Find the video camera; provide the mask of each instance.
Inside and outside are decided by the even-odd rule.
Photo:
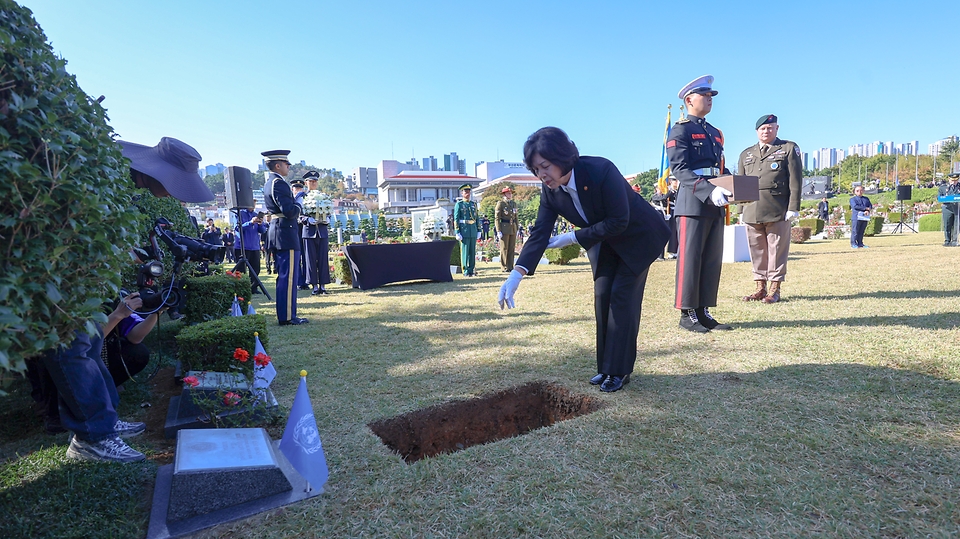
[[[143,303],[142,309],[149,314],[158,310],[164,306],[168,307],[171,320],[183,317],[180,313],[185,304],[184,282],[178,276],[182,264],[187,261],[206,262],[223,256],[224,247],[210,244],[178,233],[172,230],[172,224],[165,218],[161,217],[156,219],[149,238],[150,244],[139,253],[144,262],[139,266],[137,272],[137,284],[140,297]],[[165,271],[162,263],[163,253],[157,241],[158,237],[163,242],[174,258],[174,267],[171,275],[159,288],[157,284]]]

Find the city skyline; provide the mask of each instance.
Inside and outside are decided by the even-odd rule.
[[[696,15],[713,29],[700,41],[685,40],[685,16],[670,5],[620,2],[467,2],[454,5],[432,1],[363,4],[288,1],[270,10],[251,2],[169,0],[158,4],[103,0],[95,9],[71,0],[25,2],[83,90],[94,97],[104,95],[110,123],[122,139],[154,146],[164,135],[179,138],[199,150],[203,166],[219,163],[255,168],[262,150],[291,148],[291,158],[345,171],[387,160],[423,159],[455,147],[468,166],[480,161],[521,161],[523,141],[538,128],[551,124],[565,129],[584,154],[609,157],[627,175],[659,167],[667,104],[671,104],[674,122],[679,116],[678,88],[702,74],[713,74],[718,95],[708,120],[724,131],[728,161],[756,141],[755,118],[771,113],[779,115],[782,135],[806,151],[874,140],[919,140],[921,148],[960,130],[959,108],[941,106],[940,94],[960,84],[960,71],[951,68],[943,40],[960,16],[958,2],[930,1],[913,10],[891,2],[871,2],[776,4],[757,11],[753,3],[735,2],[699,6]],[[600,29],[588,39],[569,35],[579,27]],[[421,69],[421,65],[445,66],[442,70]],[[819,58],[815,71],[803,66]],[[854,51],[878,51],[857,56]]]

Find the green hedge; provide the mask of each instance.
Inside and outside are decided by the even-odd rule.
[[[349,261],[341,251],[332,255],[332,277],[341,283],[352,286],[352,274]]]
[[[805,227],[810,228],[813,234],[820,234],[823,230],[825,225],[824,221],[818,218],[807,218],[803,219],[800,219],[798,225],[800,227]]]
[[[440,240],[451,240],[455,241],[454,247],[451,253],[450,261],[450,265],[458,268],[462,270],[461,259],[461,247],[460,242],[456,240],[456,237],[446,236],[442,236]]]
[[[185,324],[193,324],[229,316],[234,297],[243,298],[240,302],[241,312],[245,314],[250,300],[251,291],[249,277],[243,273],[240,278],[229,275],[214,275],[199,277],[189,277],[185,278],[186,296],[186,303],[183,311]]]
[[[929,214],[921,216],[918,222],[919,228],[918,227],[919,232],[923,232],[942,231],[942,216],[939,212],[935,214]]]
[[[12,2],[1,2],[0,7],[0,176],[0,321],[0,371],[25,369],[24,359],[73,340],[75,330],[95,331],[93,320],[107,321],[100,307],[104,300],[116,298],[121,284],[120,269],[130,265],[129,248],[136,244],[136,212],[129,207],[134,185],[102,106],[80,89],[75,78],[66,69],[67,61],[54,52],[29,10]]]
[[[569,261],[579,257],[581,249],[580,244],[574,244],[558,249],[546,249],[544,252],[544,257],[547,258],[550,264],[564,265],[568,263]]]
[[[253,373],[254,333],[258,333],[262,343],[266,347],[269,341],[266,329],[265,316],[257,314],[237,317],[230,316],[205,322],[182,329],[176,337],[178,348],[178,357],[182,365],[182,372],[193,370],[203,370],[229,372],[232,368],[238,368],[244,373],[249,375]],[[236,348],[242,348],[250,353],[250,359],[244,363],[239,363],[232,357]]]
[[[884,218],[880,216],[873,216],[868,223],[864,233],[865,236],[874,236],[881,233],[884,222]]]

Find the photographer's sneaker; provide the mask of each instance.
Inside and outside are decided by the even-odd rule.
[[[115,423],[114,429],[119,437],[127,438],[136,436],[144,432],[146,427],[145,423],[139,422],[127,422],[120,420]]]
[[[77,460],[128,463],[146,460],[144,454],[137,451],[129,446],[119,437],[109,438],[95,442],[85,442],[73,435],[66,453],[66,457]]]

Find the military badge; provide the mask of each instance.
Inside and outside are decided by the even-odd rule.
[[[795,152],[798,157],[802,156],[801,155],[801,152],[799,146],[795,146]]]
[[[773,162],[772,164],[771,162],[771,169],[775,170],[779,168],[779,164],[777,162]]]

